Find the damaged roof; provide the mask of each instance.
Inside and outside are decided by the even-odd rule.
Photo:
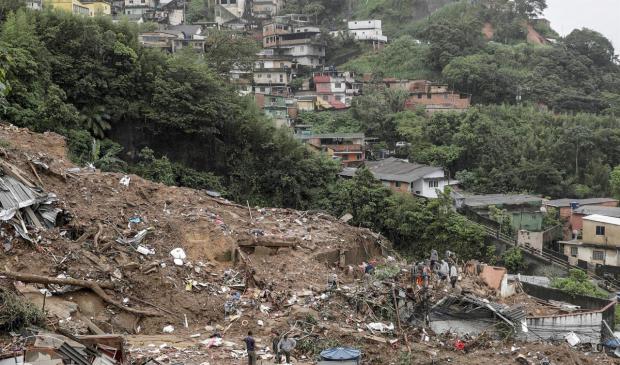
[[[365,165],[377,179],[381,180],[411,183],[435,172],[443,172],[443,168],[413,163],[394,158],[389,158],[381,161],[366,161]],[[345,169],[339,174],[342,176],[354,176],[357,170],[355,169]]]

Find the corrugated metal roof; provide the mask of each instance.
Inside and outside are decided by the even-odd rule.
[[[480,195],[464,196],[464,205],[472,207],[480,207],[492,205],[507,205],[532,204],[542,204],[542,198],[530,195],[514,194],[490,194],[488,195]]]
[[[411,183],[423,178],[428,175],[435,172],[443,172],[443,168],[407,162],[396,158],[390,158],[380,161],[369,161],[365,163],[366,167],[372,172],[375,177],[381,180],[406,182]]]
[[[583,218],[583,220],[587,220],[597,222],[616,225],[620,225],[620,218],[612,217],[596,214],[592,215],[590,215]]]
[[[575,209],[573,212],[577,214],[590,215],[601,215],[611,217],[620,218],[620,208],[616,207],[594,206],[586,206]]]
[[[581,205],[587,205],[600,204],[610,202],[618,202],[618,200],[611,198],[596,198],[580,199],[564,198],[562,199],[550,200],[544,203],[547,205],[557,207],[569,207],[573,201]]]

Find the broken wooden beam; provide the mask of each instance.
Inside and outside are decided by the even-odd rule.
[[[154,312],[145,310],[141,310],[125,306],[121,303],[111,298],[102,288],[106,287],[112,289],[115,287],[110,283],[100,283],[93,281],[89,281],[70,278],[63,278],[49,277],[37,275],[20,273],[8,271],[0,271],[0,275],[16,280],[29,283],[65,285],[71,285],[89,289],[99,296],[103,301],[127,312],[138,315],[145,316],[161,316],[162,314],[158,312]]]
[[[283,247],[294,247],[296,244],[296,242],[280,240],[271,240],[262,238],[264,239],[241,240],[237,242],[240,247],[258,247],[256,246],[265,247],[272,247],[276,248]]]

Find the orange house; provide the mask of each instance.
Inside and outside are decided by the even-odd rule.
[[[359,166],[365,159],[365,137],[363,133],[333,133],[331,134],[298,134],[294,136],[304,143],[326,152],[333,151],[333,156],[340,159],[344,166]]]

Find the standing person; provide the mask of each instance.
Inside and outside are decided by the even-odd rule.
[[[423,279],[424,287],[428,287],[429,282],[430,280],[431,270],[429,266],[430,265],[424,265],[423,272]]]
[[[278,348],[279,352],[284,354],[286,362],[288,365],[290,362],[291,352],[293,351],[296,346],[296,342],[293,338],[289,338],[287,334],[285,334],[280,342],[279,341]]]
[[[272,340],[272,348],[274,355],[275,360],[275,364],[280,364],[281,358],[281,354],[279,350],[279,346],[278,346],[281,339],[279,332],[275,331],[273,333],[274,336]]]
[[[450,281],[452,288],[455,288],[455,285],[458,279],[458,271],[455,264],[453,262],[450,267]]]
[[[249,331],[247,336],[244,340],[246,347],[248,355],[248,365],[256,365],[257,357],[256,358],[255,345],[255,341],[253,337],[252,336],[252,331]]]
[[[434,249],[432,249],[430,257],[430,268],[434,273],[435,269],[435,265],[438,260],[438,252]]]
[[[445,260],[441,260],[441,262],[439,270],[439,275],[441,280],[443,281],[449,278],[449,272],[450,271],[448,263]]]

